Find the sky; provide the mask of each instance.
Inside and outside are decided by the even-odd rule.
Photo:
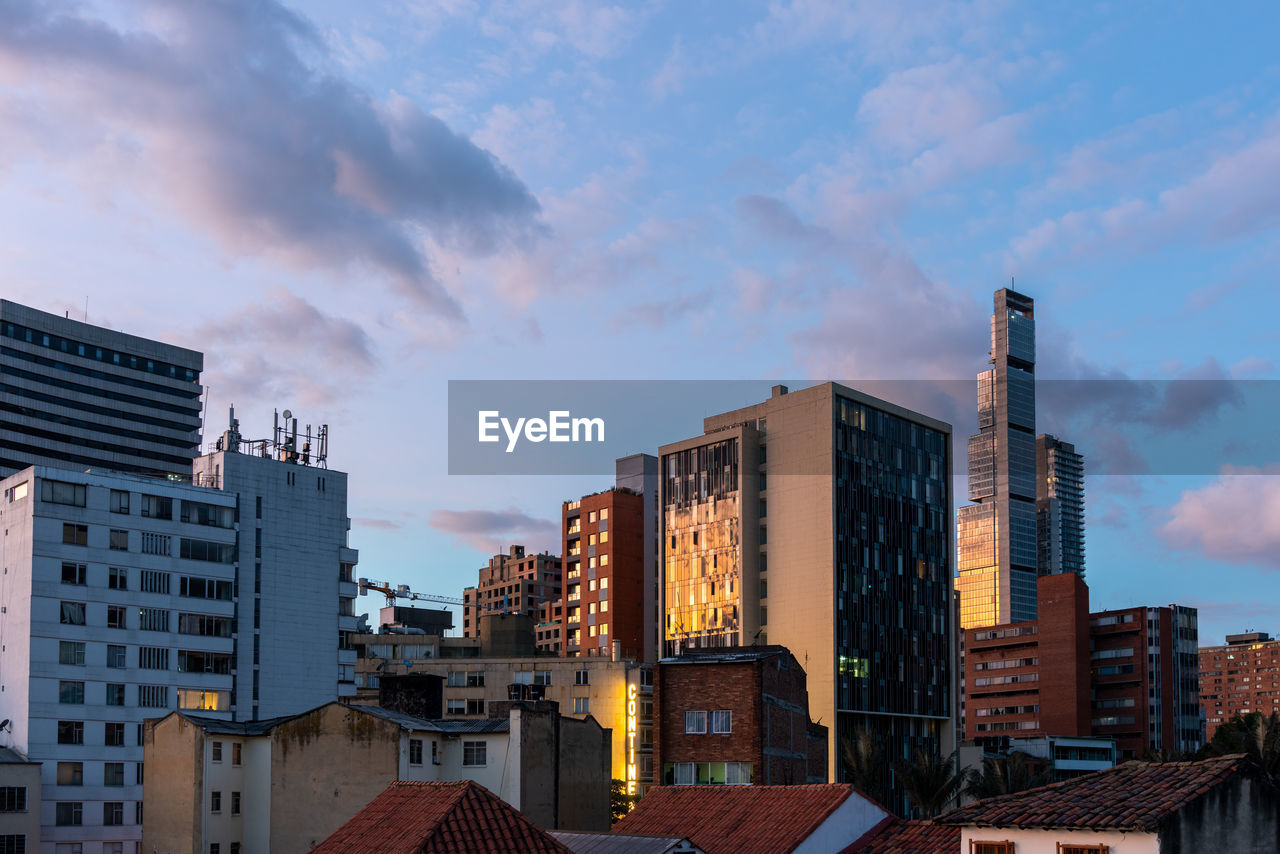
[[[9,0],[0,5],[0,269],[6,299],[204,351],[209,441],[234,405],[245,437],[267,438],[275,408],[330,427],[330,466],[348,472],[358,574],[456,598],[488,556],[512,543],[558,552],[560,503],[611,485],[605,475],[448,475],[448,382],[452,380],[740,380],[741,406],[760,401],[781,377],[848,382],[967,380],[985,367],[992,290],[1010,284],[1037,300],[1038,377],[1060,380],[1090,416],[1060,426],[1086,458],[1088,579],[1094,609],[1175,603],[1199,607],[1202,644],[1248,628],[1280,633],[1280,451],[1270,400],[1278,377],[1280,224],[1280,7],[1273,3],[863,3],[852,0],[621,4],[528,0],[93,2]],[[692,401],[635,453],[699,433],[712,401]],[[1103,399],[1129,398],[1130,382],[1167,381],[1150,407],[1120,413]],[[974,414],[954,401],[938,405],[962,443]],[[1177,465],[1184,441],[1199,442],[1195,465]],[[1144,447],[1160,447],[1154,462],[1131,462]]]

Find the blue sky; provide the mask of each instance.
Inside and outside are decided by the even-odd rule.
[[[1280,186],[1280,67],[1274,48],[1280,15],[1275,3],[947,4],[824,2],[722,3],[366,2],[50,3],[13,0],[0,7],[0,269],[11,299],[96,322],[204,350],[212,437],[233,402],[247,436],[266,436],[274,406],[331,426],[331,464],[352,474],[351,515],[361,574],[456,597],[491,550],[513,541],[556,548],[559,502],[607,485],[600,477],[447,477],[445,386],[450,379],[759,379],[762,395],[772,378],[965,379],[984,367],[991,291],[1010,280],[1038,301],[1041,377],[1276,380]],[[1204,640],[1249,627],[1280,632],[1280,486],[1274,476],[1209,470],[1193,476],[1152,472],[1089,478],[1089,580],[1096,608],[1175,602],[1200,606]],[[1278,466],[1272,419],[1248,419],[1254,469]],[[1100,427],[1071,438],[1090,460],[1106,461],[1115,438]],[[1207,401],[1200,429],[1243,423],[1228,403]],[[688,436],[707,412],[689,411]]]

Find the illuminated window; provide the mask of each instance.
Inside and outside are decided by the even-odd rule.
[[[599,511],[599,518],[602,522],[609,519],[609,508],[604,508]]]
[[[705,734],[707,731],[707,712],[701,710],[697,711],[685,711],[685,733],[690,734]]]

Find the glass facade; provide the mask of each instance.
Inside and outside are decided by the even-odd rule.
[[[678,654],[677,649],[730,646],[742,642],[741,491],[739,479],[740,451],[738,439],[732,438],[663,456],[664,498],[664,566],[665,604],[664,655]]]

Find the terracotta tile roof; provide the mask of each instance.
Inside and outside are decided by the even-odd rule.
[[[658,786],[650,789],[627,816],[613,826],[613,832],[642,835],[686,837],[709,854],[748,852],[755,854],[786,854],[792,851],[822,824],[854,791],[852,786],[835,784],[756,786]]]
[[[953,854],[960,849],[960,826],[946,825],[930,821],[906,821],[895,819],[867,842],[854,846],[852,850],[858,854],[945,854]]]
[[[313,850],[314,854],[452,854],[462,852],[501,854],[505,852],[545,852],[549,854],[570,854],[569,850],[515,809],[481,786],[470,781],[447,783],[395,782]]]
[[[947,824],[994,827],[1061,828],[1156,831],[1160,821],[1238,774],[1253,773],[1254,766],[1243,755],[1232,755],[1196,762],[1166,763],[1128,762],[1113,768],[1019,793],[982,800],[953,810],[935,820]]]

